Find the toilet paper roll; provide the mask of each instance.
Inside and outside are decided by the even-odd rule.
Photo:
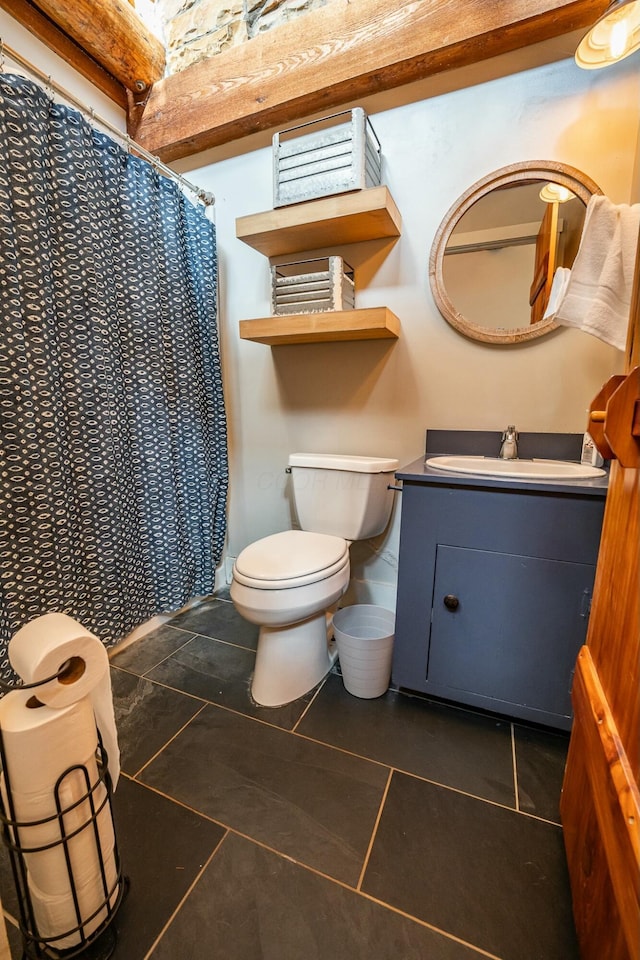
[[[99,777],[95,754],[98,741],[92,705],[88,698],[56,710],[40,704],[30,692],[17,689],[7,694],[0,702],[0,727],[3,739],[5,767],[0,785],[6,812],[18,824],[13,827],[13,838],[21,852],[30,878],[45,895],[62,895],[69,892],[72,885],[82,886],[100,873],[100,861],[111,855],[115,847],[115,836],[106,787]],[[12,794],[8,797],[7,781]]]
[[[12,795],[14,809],[20,825],[13,828],[12,838],[20,850],[29,875],[39,888],[48,895],[60,895],[69,891],[70,887],[83,885],[100,872],[100,861],[112,854],[115,848],[115,836],[110,806],[107,802],[107,792],[104,783],[100,782],[92,788],[91,799],[82,799],[87,793],[84,777],[73,771],[68,779],[73,779],[60,794],[63,811],[60,815],[39,815],[50,808],[51,798],[44,795],[27,797]],[[3,777],[0,786],[6,807],[6,787]]]
[[[112,855],[115,849],[115,837],[109,805],[100,806],[107,795],[104,785],[100,784],[94,793],[100,810],[94,822],[86,818],[91,816],[89,802],[85,801],[64,819],[64,829],[68,836],[66,844],[60,843],[60,831],[58,821],[47,819],[45,823],[15,828],[13,838],[19,847],[30,879],[46,896],[60,896],[69,893],[72,887],[83,886],[100,874],[100,862]]]
[[[70,948],[80,943],[83,935],[88,938],[106,921],[108,914],[106,902],[112,909],[118,899],[119,889],[115,853],[105,861],[105,872],[106,890],[101,874],[92,877],[86,882],[76,888],[80,918],[78,918],[71,892],[56,896],[51,896],[40,890],[35,882],[29,877],[28,884],[38,936],[51,942],[47,945],[60,950]],[[83,930],[70,933],[81,924]]]
[[[25,683],[36,683],[54,675],[64,668],[61,676],[40,685],[31,691],[39,701],[55,709],[64,708],[89,695],[104,747],[107,752],[111,777],[115,790],[120,770],[120,759],[114,715],[108,657],[105,647],[97,637],[84,629],[77,621],[63,613],[49,613],[32,620],[15,633],[8,645],[8,655],[12,667]]]
[[[44,792],[52,797],[56,781],[67,768],[75,764],[80,764],[94,755],[97,745],[96,725],[91,700],[85,697],[63,708],[53,709],[39,702],[32,691],[16,688],[0,699],[0,729],[2,733],[6,769],[12,794],[38,795]]]
[[[35,683],[55,674],[66,664],[68,665],[62,676],[39,686],[34,692],[40,701],[52,707],[64,707],[91,693],[103,678],[108,669],[108,656],[105,648],[96,636],[87,631],[71,617],[61,613],[49,613],[32,620],[15,633],[8,646],[9,659],[12,667],[27,684]]]

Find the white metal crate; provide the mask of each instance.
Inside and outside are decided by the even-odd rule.
[[[354,309],[355,300],[354,270],[338,256],[330,257],[306,260],[275,265],[271,267],[272,284],[272,314],[279,315]]]
[[[379,185],[381,181],[381,146],[363,108],[356,108],[276,133],[273,138],[274,198],[275,207]]]

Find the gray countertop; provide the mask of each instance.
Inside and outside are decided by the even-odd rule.
[[[550,493],[562,495],[606,497],[608,484],[608,472],[602,477],[592,479],[558,480],[519,479],[512,477],[499,477],[456,473],[430,468],[425,465],[425,454],[418,459],[396,471],[395,475],[399,480],[421,484],[433,484],[452,487],[481,488],[497,491]]]

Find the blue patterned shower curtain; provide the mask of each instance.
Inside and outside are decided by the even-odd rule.
[[[214,226],[171,180],[94,128],[75,110],[54,102],[35,83],[18,76],[0,75],[0,677],[12,677],[6,654],[7,641],[22,624],[44,612],[63,611],[78,620],[109,645],[158,612],[176,610],[190,598],[211,593],[224,539],[228,464],[216,310],[217,266]]]

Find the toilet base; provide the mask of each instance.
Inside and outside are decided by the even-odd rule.
[[[299,698],[315,687],[327,674],[337,658],[337,648],[335,643],[329,643],[328,625],[330,619],[322,612],[308,619],[291,625],[274,627],[264,625],[260,627],[254,674],[250,691],[254,701],[261,706],[281,706]]]

